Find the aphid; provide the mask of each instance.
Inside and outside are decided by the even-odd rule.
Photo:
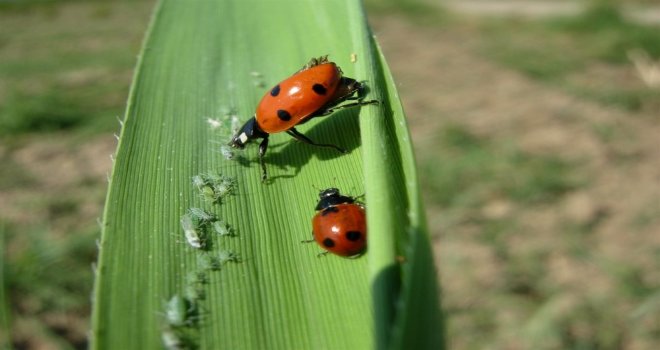
[[[223,265],[229,262],[240,262],[240,258],[237,254],[232,251],[226,250],[220,250],[216,255],[208,254],[199,255],[197,258],[197,263],[198,269],[208,271],[216,271],[221,269]]]
[[[225,159],[229,160],[233,160],[235,156],[234,151],[230,146],[226,145],[222,145],[220,148],[220,152]]]
[[[187,350],[198,349],[198,345],[195,340],[191,335],[189,329],[177,328],[169,326],[165,326],[162,331],[161,335],[161,339],[166,350]]]
[[[195,224],[191,215],[189,214],[185,214],[181,216],[180,221],[186,240],[191,247],[198,249],[202,249],[204,246],[204,241],[199,229],[201,229]]]
[[[236,182],[233,178],[226,176],[222,176],[219,180],[214,183],[213,188],[215,195],[219,197],[219,198],[223,198],[229,195],[233,194],[236,186]]]
[[[200,300],[204,300],[206,296],[205,291],[202,284],[196,283],[192,284],[186,284],[184,287],[184,296],[188,299],[194,302]]]
[[[175,294],[170,300],[166,302],[165,311],[165,320],[170,327],[180,327],[192,325],[197,321],[197,314],[195,304],[189,300],[177,294]]]
[[[217,220],[215,215],[206,211],[205,210],[200,208],[193,207],[188,209],[188,212],[191,217],[196,220],[201,224],[204,225],[212,222],[216,220]]]
[[[233,193],[236,186],[236,182],[234,178],[218,174],[210,173],[208,174],[202,174],[193,176],[192,181],[193,185],[197,188],[203,198],[208,202],[219,203],[225,197]],[[204,220],[205,215],[199,211],[202,209],[196,209],[194,215],[205,221],[210,221],[205,219]]]
[[[208,283],[208,275],[206,271],[198,268],[194,271],[190,271],[186,274],[185,279],[184,292],[184,296],[193,303],[199,300],[204,300],[206,295],[205,292],[204,285]]]
[[[176,331],[169,327],[166,327],[162,332],[161,337],[164,347],[169,350],[181,350],[186,348],[184,340],[180,338]]]
[[[265,87],[265,83],[263,80],[263,75],[259,72],[253,71],[249,73],[253,78],[253,84],[257,87]]]
[[[207,201],[212,202],[216,200],[214,191],[211,185],[206,176],[202,175],[196,175],[192,177],[192,181],[193,185],[197,188],[203,198]]]
[[[165,311],[165,318],[168,325],[176,327],[183,326],[186,322],[186,306],[183,298],[176,293],[170,300],[166,302]]]
[[[207,122],[212,130],[216,129],[222,126],[222,122],[220,120],[211,118],[207,118]]]
[[[220,265],[215,257],[214,257],[209,254],[202,254],[197,256],[197,268],[200,270],[205,271],[209,270],[214,271],[220,269]]]
[[[208,282],[208,276],[205,271],[199,270],[199,269],[195,271],[189,271],[186,275],[185,280],[186,278],[186,284],[188,285],[199,284],[207,284]]]
[[[316,207],[317,214],[312,218],[313,236],[316,242],[326,250],[335,254],[348,257],[356,256],[362,253],[366,248],[367,231],[365,210],[363,206],[355,202],[355,198],[347,196],[341,195],[338,189],[334,188],[330,188],[320,192],[319,197],[319,201]]]
[[[200,194],[205,201],[210,202],[216,202],[218,198],[217,197],[215,193],[215,192],[211,186],[203,186],[200,190]]]
[[[200,190],[205,186],[207,186],[207,182],[206,181],[202,175],[196,175],[192,177],[192,184]]]
[[[218,235],[223,236],[233,236],[234,234],[234,229],[228,224],[222,220],[218,220],[213,223],[213,226],[214,230]]]
[[[196,175],[192,177],[192,184],[196,187],[200,194],[204,199],[206,201],[213,202],[216,198],[211,183],[208,179],[206,175],[200,174],[201,175]]]
[[[322,144],[316,143],[298,131],[295,127],[316,117],[328,116],[338,109],[379,103],[375,100],[363,101],[364,85],[354,79],[342,76],[342,70],[334,63],[329,61],[326,56],[311,59],[303,68],[290,77],[276,85],[263,96],[253,117],[248,120],[232,138],[229,145],[235,148],[243,149],[248,142],[257,139],[263,139],[259,146],[259,160],[262,170],[262,181],[267,180],[267,175],[264,158],[268,145],[269,135],[274,133],[285,132],[299,141],[312,145],[321,147],[332,148],[342,153],[347,153],[343,148],[330,144]],[[340,105],[340,103],[354,99],[355,102]]]
[[[357,54],[355,53],[351,53],[350,58],[351,63],[353,63],[357,62]]]
[[[223,265],[228,262],[240,262],[240,258],[239,255],[232,251],[226,250],[222,250],[217,253],[217,259],[220,264]]]

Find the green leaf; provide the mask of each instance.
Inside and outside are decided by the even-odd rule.
[[[191,284],[188,274],[207,264],[215,268],[202,271],[207,282],[194,284],[206,298],[199,300],[199,315],[180,335],[201,348],[262,349],[325,348],[334,349],[399,348],[441,348],[443,329],[438,306],[438,290],[418,190],[414,160],[405,120],[389,70],[369,31],[361,5],[354,1],[185,1],[162,0],[155,13],[135,75],[107,198],[96,284],[93,321],[93,348],[159,348],[163,332],[173,331],[166,325],[164,305],[175,295],[189,295]],[[243,122],[249,118],[266,89],[301,68],[310,58],[327,54],[341,67],[345,75],[367,83],[370,89],[368,97],[382,101],[381,105],[340,111],[299,126],[299,130],[314,140],[337,144],[350,151],[345,155],[295,142],[286,134],[272,134],[266,159],[271,182],[261,184],[256,145],[251,145],[238,160],[225,160],[218,147],[231,137],[231,110]],[[300,243],[311,238],[311,223],[320,188],[337,187],[345,194],[356,196],[365,193],[369,238],[367,254],[353,260],[331,255],[317,256],[321,249],[315,244]],[[235,234],[220,237],[209,232],[209,249],[205,252],[186,245],[179,219],[191,207],[204,208],[231,226]],[[217,173],[236,178],[236,195],[224,197],[219,205],[204,200],[191,182],[192,177],[204,173]],[[207,121],[210,117],[222,126],[214,130]],[[230,258],[231,251],[240,257],[238,263]]]
[[[3,336],[0,339],[0,348],[10,348],[11,341],[10,334],[11,324],[10,320],[11,314],[6,293],[6,269],[5,264],[8,259],[6,258],[7,251],[5,245],[5,240],[7,233],[6,225],[4,222],[0,222],[0,254],[3,254],[0,257],[0,329],[2,329]]]

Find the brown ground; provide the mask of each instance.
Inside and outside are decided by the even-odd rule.
[[[657,255],[660,244],[660,128],[657,118],[660,112],[636,115],[582,100],[505,69],[475,54],[476,35],[465,30],[421,28],[396,18],[376,18],[372,24],[396,78],[410,124],[418,159],[428,159],[438,141],[440,127],[451,123],[463,125],[478,135],[491,139],[511,140],[525,151],[535,154],[551,154],[579,162],[586,185],[561,197],[556,204],[522,207],[509,201],[495,198],[481,207],[483,218],[501,219],[514,216],[520,224],[509,242],[513,254],[534,256],[537,251],[548,267],[542,279],[557,289],[556,309],[569,308],[584,298],[595,298],[621,287],[616,265],[622,261],[645,286],[660,286],[660,272]],[[444,306],[455,313],[453,336],[462,333],[460,311],[488,308],[489,300],[484,300],[481,292],[497,287],[503,271],[492,248],[474,238],[474,227],[469,224],[448,223],[444,212],[427,199],[427,209],[444,296]],[[589,227],[588,237],[575,238],[587,252],[587,258],[581,259],[570,255],[571,230],[566,227]],[[529,320],[512,320],[505,310],[495,310],[503,328],[522,329]],[[612,315],[630,315],[633,305],[628,305],[625,298],[615,299],[610,304]],[[495,347],[521,347],[512,334],[504,334]],[[635,78],[632,66],[615,81],[620,84]],[[621,345],[645,349],[649,344],[640,343],[633,339]],[[454,339],[451,348],[465,346],[466,339]],[[610,130],[606,137],[597,130]]]
[[[530,1],[520,0],[445,0],[442,5],[454,12],[464,13],[472,15],[497,16],[515,16],[533,18],[537,18],[541,17],[574,15],[580,12],[583,8],[585,1],[563,0],[544,1],[534,0]],[[615,0],[614,2],[621,5],[626,17],[641,23],[656,24],[660,22],[660,9],[652,2],[655,0],[637,1]]]
[[[588,168],[592,185],[582,193],[570,196],[563,205],[571,212],[598,212],[598,208],[609,210],[608,219],[600,225],[599,231],[617,233],[629,231],[629,224],[639,209],[657,207],[660,196],[660,148],[658,142],[660,127],[652,116],[632,115],[617,109],[608,108],[576,98],[526,78],[515,72],[506,70],[474,54],[470,47],[469,39],[461,33],[420,29],[396,18],[374,20],[373,26],[398,82],[418,155],[432,151],[425,147],[437,137],[437,129],[450,122],[464,124],[477,134],[512,139],[526,151],[541,154],[559,154],[583,162]],[[593,129],[599,127],[612,127],[615,135],[605,143]],[[655,229],[648,232],[660,232],[660,222],[655,222]],[[589,215],[573,213],[575,220]],[[593,207],[588,211],[585,206]]]

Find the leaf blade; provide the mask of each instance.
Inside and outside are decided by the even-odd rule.
[[[331,117],[303,125],[298,129],[315,140],[329,140],[349,149],[352,153],[342,156],[293,142],[285,135],[273,135],[266,160],[274,183],[261,185],[255,146],[248,149],[244,157],[252,161],[245,164],[226,161],[212,145],[228,141],[229,128],[214,132],[206,122],[207,118],[222,118],[227,110],[236,109],[242,120],[248,119],[265,89],[295,71],[310,58],[332,50],[331,58],[339,64],[346,75],[371,83],[383,72],[374,71],[370,37],[360,5],[353,2],[263,2],[213,1],[189,3],[165,0],[158,7],[143,50],[127,110],[106,207],[102,245],[96,288],[93,348],[151,348],[160,346],[163,300],[183,291],[186,273],[195,269],[197,252],[183,244],[178,220],[188,207],[206,207],[235,227],[239,236],[215,241],[213,249],[229,249],[240,253],[244,261],[211,273],[202,307],[208,310],[198,334],[201,347],[254,348],[355,348],[386,347],[397,296],[377,284],[375,301],[372,305],[373,276],[390,267],[396,258],[395,236],[385,235],[370,246],[367,256],[353,260],[329,256],[317,259],[318,247],[299,243],[310,236],[310,222],[317,199],[316,187],[336,187],[353,196],[367,191],[369,213],[377,206],[382,214],[403,192],[385,192],[382,204],[377,204],[384,185],[401,186],[399,177],[372,184],[361,177],[372,153],[360,145],[359,127],[364,127],[363,119],[379,115],[379,107],[337,112]],[[239,193],[219,206],[211,206],[196,195],[190,183],[191,176],[214,170],[238,179]],[[279,20],[293,13],[300,19],[281,28]],[[380,308],[390,311],[388,317],[371,316]],[[404,227],[408,223],[397,218],[392,227]],[[350,54],[357,53],[359,62],[349,64]],[[373,339],[373,329],[379,330],[379,340]],[[386,262],[373,269],[372,261]],[[264,59],[264,52],[274,55]]]

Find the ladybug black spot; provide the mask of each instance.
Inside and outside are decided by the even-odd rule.
[[[322,216],[325,216],[331,213],[334,213],[339,212],[339,209],[336,207],[331,206],[323,210],[321,213]]]
[[[316,93],[320,95],[324,95],[327,93],[327,89],[321,84],[317,84],[319,83],[312,85],[312,90]]]
[[[328,248],[331,248],[335,246],[335,242],[331,239],[329,238],[325,238],[323,241],[323,245]]]
[[[277,110],[277,117],[283,121],[288,121],[291,119],[291,115],[285,110],[280,110]]]
[[[349,240],[354,242],[359,240],[361,238],[362,234],[361,232],[357,231],[348,231],[346,234],[346,238]]]
[[[274,97],[278,96],[280,92],[280,87],[281,86],[277,85],[270,91],[270,95]]]

